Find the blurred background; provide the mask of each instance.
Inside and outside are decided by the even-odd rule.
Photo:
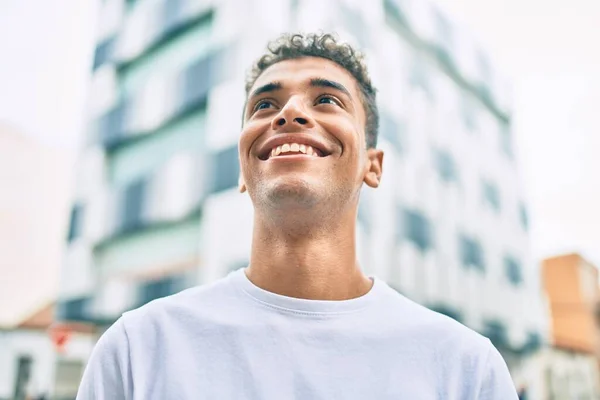
[[[455,319],[490,338],[506,360],[522,399],[600,399],[600,321],[598,269],[600,261],[600,158],[600,118],[596,109],[600,101],[600,3],[596,1],[477,0],[93,0],[2,0],[0,10],[0,399],[74,399],[89,354],[99,336],[125,311],[191,286],[215,281],[248,262],[252,217],[250,199],[236,191],[238,176],[237,149],[245,72],[271,39],[286,31],[331,31],[363,49],[379,96],[381,119],[380,144],[387,156],[381,188],[362,192],[357,235],[360,262],[366,273],[382,278],[403,295]]]

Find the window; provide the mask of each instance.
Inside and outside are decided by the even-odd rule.
[[[193,63],[179,74],[165,87],[160,85],[150,86],[126,99],[104,115],[99,118],[97,122],[98,138],[108,150],[113,149],[129,139],[136,139],[146,134],[152,133],[178,118],[182,118],[194,112],[203,110],[206,105],[206,100],[210,89],[227,78],[235,67],[231,66],[236,47],[229,47],[215,52]],[[170,95],[165,97],[165,92]]]
[[[409,82],[412,87],[418,89],[423,90],[426,94],[429,100],[433,100],[433,94],[431,86],[430,77],[431,72],[429,66],[422,57],[417,55],[414,59],[410,71]]]
[[[110,61],[111,59],[115,41],[114,36],[110,38],[106,39],[97,45],[94,56],[93,66],[93,70],[95,70],[102,65]]]
[[[465,235],[460,235],[459,240],[459,252],[461,259],[461,261],[465,267],[473,267],[481,271],[485,271],[485,264],[483,250],[479,242],[473,238],[471,238]]]
[[[454,160],[452,156],[449,152],[442,150],[438,149],[434,151],[435,165],[439,175],[442,180],[446,182],[454,182],[458,180],[457,172],[456,167]]]
[[[386,17],[389,17],[394,24],[398,24],[403,26],[407,26],[407,18],[405,13],[403,9],[402,0],[384,0],[384,8]]]
[[[404,210],[400,217],[404,220],[402,224],[406,238],[414,244],[423,252],[433,247],[432,228],[429,220],[423,215],[420,212],[412,210]]]
[[[15,385],[13,398],[19,400],[26,399],[27,394],[26,392],[28,384],[31,378],[32,365],[33,363],[32,357],[27,355],[18,357]]]
[[[383,111],[380,115],[380,132],[382,137],[391,143],[398,152],[402,152],[402,141],[403,127],[399,124],[396,121],[393,117]]]
[[[506,155],[510,159],[514,158],[514,155],[512,145],[512,135],[510,127],[507,123],[501,123],[500,128],[499,126],[500,144],[502,153]]]
[[[508,255],[504,257],[504,265],[505,273],[508,279],[512,284],[516,286],[520,284],[523,280],[522,271],[522,266],[520,262],[513,257]]]
[[[57,309],[57,319],[61,321],[89,321],[90,317],[88,308],[91,301],[91,297],[83,296],[85,297],[76,298],[60,301],[59,301]]]
[[[435,10],[434,14],[433,12],[435,23],[437,40],[441,46],[437,50],[438,56],[443,63],[451,64],[451,59],[453,44],[453,29],[450,23],[446,17],[439,10]]]
[[[83,205],[79,204],[75,204],[72,209],[71,212],[69,227],[68,236],[68,243],[73,241],[82,235],[83,227],[84,209]]]
[[[146,182],[143,178],[139,180],[135,181],[126,187],[123,194],[123,202],[121,208],[121,232],[129,232],[141,228],[143,223],[144,194],[146,187]]]
[[[204,142],[204,129],[206,118],[205,109],[176,120],[152,133],[132,142],[127,142],[107,154],[111,180],[113,184],[120,187],[149,175],[155,171],[172,157],[177,154],[189,150],[196,149],[200,150]]]
[[[492,102],[491,98],[491,94],[490,85],[492,82],[492,71],[489,60],[486,54],[482,51],[477,51],[477,62],[479,70],[480,78],[480,82],[477,83],[476,86],[478,93],[488,102]]]
[[[523,229],[528,230],[529,224],[529,219],[527,210],[524,204],[521,203],[519,206],[519,215],[521,224],[523,228]]]
[[[484,325],[482,334],[490,339],[496,348],[505,349],[509,347],[508,333],[506,326],[503,322],[496,320],[488,320],[484,321]]]
[[[237,187],[238,183],[239,169],[239,159],[237,146],[233,146],[220,151],[213,155],[212,170],[213,171],[212,176],[211,193],[219,192],[225,190]]]
[[[526,341],[521,350],[522,353],[527,354],[532,353],[538,350],[542,345],[542,339],[540,334],[536,332],[528,332]]]
[[[177,109],[185,109],[197,104],[202,104],[205,100],[211,87],[214,83],[212,77],[212,70],[211,66],[214,61],[212,59],[213,55],[199,60],[190,65],[182,74],[180,86],[180,94],[177,100]]]
[[[483,80],[487,82],[491,81],[492,77],[492,73],[491,66],[488,56],[480,49],[477,53],[477,61],[480,73]]]
[[[183,70],[207,53],[210,46],[210,34],[212,30],[212,13],[209,13],[193,24],[185,25],[184,29],[176,30],[165,36],[164,40],[158,42],[138,58],[119,66],[119,80],[126,94],[134,93],[142,85],[150,80],[159,71],[162,76],[173,75]],[[166,1],[164,6],[172,12],[172,5],[178,2]]]
[[[501,208],[501,205],[499,191],[497,187],[494,183],[487,181],[482,181],[482,188],[484,201],[488,204],[497,212],[499,212]]]
[[[96,127],[98,136],[97,138],[105,147],[109,149],[117,145],[122,140],[123,134],[123,121],[125,120],[127,105],[125,102],[119,102],[116,106],[106,113],[98,118]]]
[[[461,109],[461,114],[464,126],[469,131],[475,131],[478,127],[478,108],[476,103],[473,97],[469,94],[464,93],[462,96]]]
[[[298,12],[299,4],[299,0],[291,0],[290,7],[292,14],[296,14]]]
[[[107,149],[111,150],[133,139],[139,139],[166,127],[170,122],[176,122],[176,118],[184,118],[194,112],[204,111],[209,90],[216,83],[211,68],[215,63],[213,56],[208,56],[194,63],[174,78],[167,89],[160,85],[150,86],[120,102],[117,106],[98,119],[98,137]],[[167,92],[173,95],[164,97]]]
[[[183,282],[184,280],[182,276],[168,276],[161,279],[145,282],[139,287],[138,294],[138,306],[141,306],[153,300],[174,294],[183,288]]]

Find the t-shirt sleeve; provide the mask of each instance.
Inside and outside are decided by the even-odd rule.
[[[483,377],[479,393],[477,400],[518,400],[516,389],[506,364],[504,360],[496,348],[489,342],[488,350],[487,361],[484,365]]]
[[[106,399],[117,400],[127,400],[132,398],[132,388],[128,338],[122,318],[120,318],[99,339],[92,352],[81,381],[76,400],[102,400]]]

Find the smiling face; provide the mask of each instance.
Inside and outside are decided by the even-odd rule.
[[[304,57],[279,62],[266,69],[258,78],[251,89],[244,112],[244,124],[239,143],[241,170],[244,182],[256,208],[292,210],[307,209],[323,205],[338,210],[348,204],[355,204],[363,181],[374,187],[378,185],[383,154],[380,150],[366,149],[364,128],[366,117],[356,80],[342,67],[330,60],[316,57]]]

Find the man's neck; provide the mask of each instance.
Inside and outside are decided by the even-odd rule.
[[[267,222],[255,214],[255,220],[250,265],[247,271],[248,279],[257,286],[265,290],[290,297],[318,300],[344,300],[359,297],[367,293],[372,288],[372,281],[362,273],[356,259],[355,220],[353,212],[333,223],[322,222],[311,226],[307,225],[302,228],[307,230],[302,234],[291,234],[295,221],[280,223]]]

